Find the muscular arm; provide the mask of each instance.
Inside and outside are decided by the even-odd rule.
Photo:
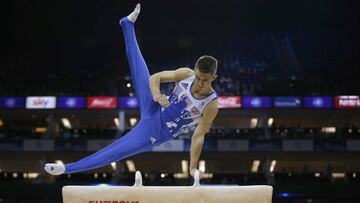
[[[182,80],[192,75],[193,74],[193,70],[189,68],[181,68],[171,71],[164,71],[156,73],[150,76],[149,83],[150,88],[154,101],[159,102],[161,106],[165,107],[169,104],[166,98],[166,95],[161,94],[160,91],[160,83],[174,82]]]
[[[201,152],[204,140],[205,135],[209,130],[212,124],[212,123],[216,116],[218,111],[218,102],[219,101],[215,100],[211,102],[205,107],[205,108],[203,112],[203,116],[200,121],[196,128],[191,140],[190,157],[190,171],[191,175],[194,175],[194,173],[197,167],[198,162]]]

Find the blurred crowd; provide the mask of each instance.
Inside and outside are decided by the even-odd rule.
[[[299,126],[289,127],[274,127],[266,129],[262,128],[251,128],[247,129],[239,128],[212,128],[207,135],[207,139],[235,139],[258,140],[270,140],[293,139],[304,139],[327,140],[359,139],[360,135],[360,128],[353,126],[336,129],[335,132],[327,132],[322,128],[304,128]],[[12,141],[27,139],[55,139],[67,141],[85,140],[92,139],[116,139],[127,133],[131,129],[128,129],[123,132],[115,128],[98,128],[88,129],[84,128],[80,129],[71,129],[61,128],[58,133],[54,136],[47,131],[41,132],[37,132],[35,126],[33,127],[22,128],[17,126],[9,126],[0,128],[0,140],[5,141],[13,140]],[[190,139],[192,132],[181,134],[180,139]]]

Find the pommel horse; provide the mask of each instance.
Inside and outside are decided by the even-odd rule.
[[[66,203],[271,203],[273,190],[272,186],[265,185],[247,186],[202,186],[200,183],[199,171],[195,171],[194,184],[191,186],[143,186],[141,173],[138,170],[135,175],[135,182],[133,186],[64,186],[62,189],[63,202]]]

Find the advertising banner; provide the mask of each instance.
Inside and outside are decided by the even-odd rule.
[[[332,97],[316,96],[312,96],[308,97],[305,97],[304,100],[304,107],[309,108],[332,108],[333,106],[333,101]]]
[[[339,96],[335,97],[335,108],[344,109],[356,108],[360,108],[360,97],[358,96]]]
[[[270,97],[260,96],[258,97],[247,96],[243,97],[243,107],[246,108],[270,108],[271,106],[271,99]]]
[[[70,109],[86,108],[86,98],[84,97],[58,97],[57,100],[57,108]]]
[[[301,108],[302,104],[302,102],[301,97],[274,97],[273,102],[273,106],[276,108]]]
[[[0,108],[9,109],[14,109],[25,108],[25,97],[0,97]]]
[[[52,96],[35,96],[33,97],[27,97],[26,100],[26,108],[29,109],[55,109],[56,105],[56,97]]]
[[[240,108],[241,106],[241,100],[240,96],[219,96],[218,99],[218,108]]]
[[[90,109],[115,109],[117,106],[117,98],[115,97],[108,97],[102,96],[104,97],[88,97],[88,103],[87,107]]]
[[[127,96],[129,97],[119,97],[119,107],[124,109],[129,108],[139,108],[140,106],[140,105],[139,101],[137,97],[133,97]]]

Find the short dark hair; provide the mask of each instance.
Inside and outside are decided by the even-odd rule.
[[[215,74],[217,72],[217,68],[218,64],[217,59],[214,58],[214,57],[207,55],[202,55],[197,61],[195,65],[195,68],[198,68],[200,72],[204,73],[208,73]]]

